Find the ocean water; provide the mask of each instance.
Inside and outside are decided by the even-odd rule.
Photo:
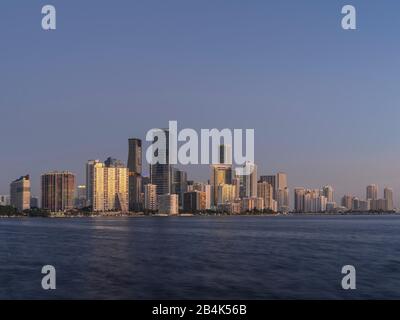
[[[0,219],[0,299],[366,299],[400,299],[400,216],[304,216],[250,217],[182,217],[176,218],[148,217],[136,218],[12,219]],[[54,265],[57,273],[57,290],[44,291],[41,287],[41,268],[45,265]],[[346,291],[341,288],[342,266],[351,264],[356,268],[357,290]]]

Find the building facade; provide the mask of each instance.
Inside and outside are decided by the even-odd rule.
[[[21,177],[10,184],[10,205],[15,208],[18,212],[22,212],[30,209],[31,187],[30,176],[26,175]]]
[[[142,186],[142,140],[134,138],[129,140],[128,163],[127,163],[129,178],[129,211],[139,211],[143,208],[143,204],[141,200]]]
[[[64,212],[73,209],[74,205],[75,187],[75,175],[66,171],[61,172],[52,172],[41,175],[41,190],[42,194],[41,203],[42,208],[50,211],[51,212]]]

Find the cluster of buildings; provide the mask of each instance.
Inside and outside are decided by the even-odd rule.
[[[330,213],[345,212],[366,212],[370,211],[377,212],[394,212],[393,190],[390,188],[384,187],[383,198],[378,198],[378,186],[374,184],[366,186],[366,199],[361,199],[351,195],[344,195],[339,206],[334,200],[334,189],[330,186],[325,186],[320,189],[294,188],[294,212],[299,213],[322,213],[326,212]]]
[[[164,141],[165,149],[158,149],[158,155],[163,154],[166,161],[149,164],[149,176],[144,176],[142,172],[142,140],[134,138],[128,141],[128,160],[126,165],[121,161],[110,157],[104,161],[90,159],[86,164],[86,184],[76,186],[75,174],[66,171],[45,173],[41,177],[41,197],[40,208],[52,212],[67,212],[75,209],[96,212],[138,212],[155,213],[163,215],[175,215],[181,212],[186,213],[217,212],[231,214],[237,214],[249,212],[288,213],[290,210],[287,174],[282,172],[272,175],[264,175],[258,176],[256,163],[246,162],[243,167],[252,168],[247,175],[239,174],[232,164],[232,151],[230,145],[220,145],[218,162],[210,166],[210,179],[205,183],[188,180],[187,173],[169,164],[169,141]],[[389,188],[384,189],[383,198],[378,198],[378,186],[368,185],[366,191],[366,200],[348,195],[343,196],[340,207],[334,200],[334,191],[331,185],[318,189],[294,188],[294,213],[313,213],[355,211],[393,211],[393,191]],[[13,206],[19,213],[39,206],[39,200],[31,196],[31,178],[27,175],[21,177],[10,184],[10,196],[0,196],[0,206]],[[166,137],[169,129],[162,129]]]
[[[360,199],[351,195],[347,195],[343,196],[341,205],[344,211],[365,212],[365,211],[384,212],[390,212],[394,211],[393,190],[385,186],[383,194],[383,198],[378,198],[378,186],[374,184],[366,186],[366,199]]]
[[[149,176],[142,175],[142,141],[138,139],[129,139],[128,160],[126,166],[122,161],[112,158],[108,158],[103,162],[99,160],[89,160],[86,164],[86,184],[76,186],[76,178],[74,174],[66,171],[45,173],[41,177],[41,197],[40,208],[52,212],[66,212],[75,209],[84,209],[96,212],[107,212],[111,211],[126,212],[147,212],[165,215],[175,215],[181,212],[194,213],[211,211],[232,214],[238,214],[244,212],[289,212],[289,190],[287,184],[287,175],[283,173],[258,178],[256,164],[247,162],[244,166],[251,169],[251,173],[247,175],[238,175],[232,164],[232,151],[230,145],[220,145],[219,150],[219,162],[210,166],[210,179],[205,183],[188,180],[186,172],[172,166],[169,162],[169,141],[165,142],[165,148],[157,151],[164,154],[167,161],[162,163],[149,164]],[[29,176],[24,176],[10,183],[10,196],[0,196],[0,205],[11,205],[20,212],[39,206],[38,200],[31,197],[31,182]],[[163,129],[167,135],[169,130]]]

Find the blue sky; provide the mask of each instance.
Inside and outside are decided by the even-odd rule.
[[[301,186],[316,188],[326,184],[333,185],[338,197],[348,193],[364,197],[366,184],[373,183],[394,188],[396,193],[400,193],[399,133],[400,63],[399,19],[400,5],[399,1],[240,1],[236,0],[100,1],[44,1],[2,0],[0,6],[0,116],[1,121],[0,194],[6,194],[11,180],[27,173],[32,174],[34,194],[39,195],[39,178],[41,173],[51,170],[70,170],[77,174],[79,183],[84,181],[85,160],[113,156],[127,161],[127,138],[132,137],[144,138],[148,129],[167,126],[169,120],[177,120],[180,128],[254,128],[256,137],[256,159],[261,175],[283,170],[288,173],[290,188]],[[46,32],[41,29],[41,6],[52,3],[57,9],[57,31]],[[341,30],[341,7],[352,3],[357,9],[357,31]],[[190,168],[189,178],[207,180],[209,173],[208,167]]]

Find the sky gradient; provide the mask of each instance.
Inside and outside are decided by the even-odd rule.
[[[396,207],[400,192],[399,106],[400,60],[399,19],[400,5],[398,1],[264,1],[212,0],[125,1],[61,0],[45,1],[2,0],[0,6],[0,134],[1,138],[0,167],[0,194],[9,194],[9,182],[25,174],[32,174],[32,194],[40,196],[40,174],[52,170],[69,170],[75,173],[80,184],[84,181],[84,166],[87,159],[105,159],[109,155],[127,161],[128,137],[144,138],[148,129],[167,126],[169,120],[177,120],[180,128],[254,128],[256,140],[255,151],[259,174],[270,174],[279,171],[288,172],[289,188],[302,187],[317,188],[330,183],[334,188],[337,201],[345,192],[365,198],[365,185],[372,183],[379,184],[381,196],[384,186],[394,187]],[[57,8],[57,31],[46,32],[41,29],[41,7],[51,3]],[[341,7],[352,3],[357,9],[357,31],[341,30]],[[189,169],[189,178],[206,181],[210,176],[207,165]]]

